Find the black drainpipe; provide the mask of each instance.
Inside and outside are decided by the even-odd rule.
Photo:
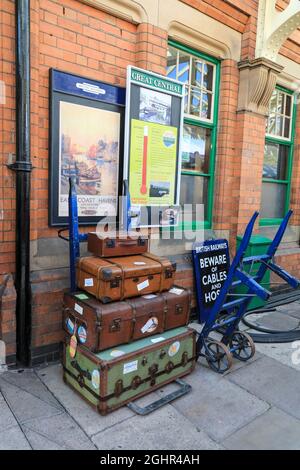
[[[16,320],[17,338],[17,359],[19,363],[25,366],[30,364],[31,358],[30,350],[31,342],[31,296],[30,273],[30,181],[32,166],[30,159],[30,0],[16,0],[15,6],[16,24],[16,161],[10,167],[16,174],[16,267],[15,282],[17,294]]]

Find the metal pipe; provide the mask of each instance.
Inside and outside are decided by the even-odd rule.
[[[15,282],[17,294],[16,319],[17,339],[17,361],[24,365],[29,365],[31,358],[30,350],[31,342],[31,295],[30,272],[30,183],[32,166],[30,156],[30,0],[16,0],[15,6],[16,28],[16,161],[10,167],[16,174],[16,267]]]

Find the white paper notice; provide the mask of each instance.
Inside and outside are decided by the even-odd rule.
[[[124,364],[123,369],[123,374],[126,374],[137,370],[138,368],[138,360],[137,360]]]
[[[82,307],[76,303],[75,302],[74,310],[81,315],[83,315],[83,307]]]
[[[87,278],[89,279],[85,279],[84,282],[85,287],[93,287],[94,283],[93,282],[93,278]]]
[[[148,287],[149,285],[149,281],[147,278],[146,280],[138,284],[137,283],[137,287],[138,291],[140,291]]]

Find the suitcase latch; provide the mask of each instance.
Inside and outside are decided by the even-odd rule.
[[[113,239],[108,239],[106,242],[106,247],[109,248],[115,248],[115,240]]]
[[[158,365],[156,364],[152,364],[154,365],[150,366],[148,370],[149,370],[150,380],[150,385],[153,386],[154,386],[156,382],[156,378],[155,375],[158,370]]]
[[[143,367],[144,366],[148,363],[147,357],[145,356],[144,356],[141,363]]]
[[[183,309],[182,305],[178,304],[177,304],[175,308],[175,313],[179,315],[183,313]]]
[[[174,363],[171,361],[169,361],[165,367],[166,372],[169,373],[174,369]]]
[[[132,389],[136,389],[141,385],[142,381],[141,377],[139,376],[135,376],[132,380],[131,385]]]
[[[120,283],[120,278],[116,278],[110,281],[110,288],[114,288],[119,287]]]
[[[182,355],[181,365],[184,367],[187,365],[188,361],[188,353],[185,351]]]
[[[166,354],[166,351],[165,350],[161,350],[160,355],[159,356],[161,360]]]
[[[111,324],[109,328],[109,331],[112,332],[120,331],[121,327],[121,318],[116,318],[118,319],[114,319]]]
[[[145,239],[141,237],[139,237],[138,240],[138,246],[145,246]]]
[[[168,268],[165,272],[165,279],[169,279],[173,277],[173,271],[169,270]]]
[[[115,387],[114,392],[116,397],[118,397],[122,394],[123,390],[123,380],[119,379],[115,384]]]

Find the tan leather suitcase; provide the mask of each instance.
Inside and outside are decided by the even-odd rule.
[[[174,283],[174,277],[176,265],[171,263],[168,259],[159,257],[147,253],[142,255],[109,258],[105,259],[94,257],[85,257],[80,259],[78,263],[77,274],[77,281],[78,287],[90,293],[99,299],[104,303],[147,294],[164,291],[170,289]]]
[[[69,336],[75,334],[79,343],[93,352],[98,352],[117,345],[130,342],[174,328],[186,325],[189,319],[191,294],[189,290],[175,287],[166,292],[155,294],[150,294],[122,301],[104,304],[85,292],[65,293],[64,297],[63,318],[63,328]]]
[[[88,235],[88,246],[87,244],[88,251],[99,257],[108,257],[132,255],[141,254],[147,252],[148,248],[148,238],[140,234],[130,234],[119,232],[121,233],[110,235],[110,232],[103,232],[103,234],[99,234],[95,232],[90,232]]]

